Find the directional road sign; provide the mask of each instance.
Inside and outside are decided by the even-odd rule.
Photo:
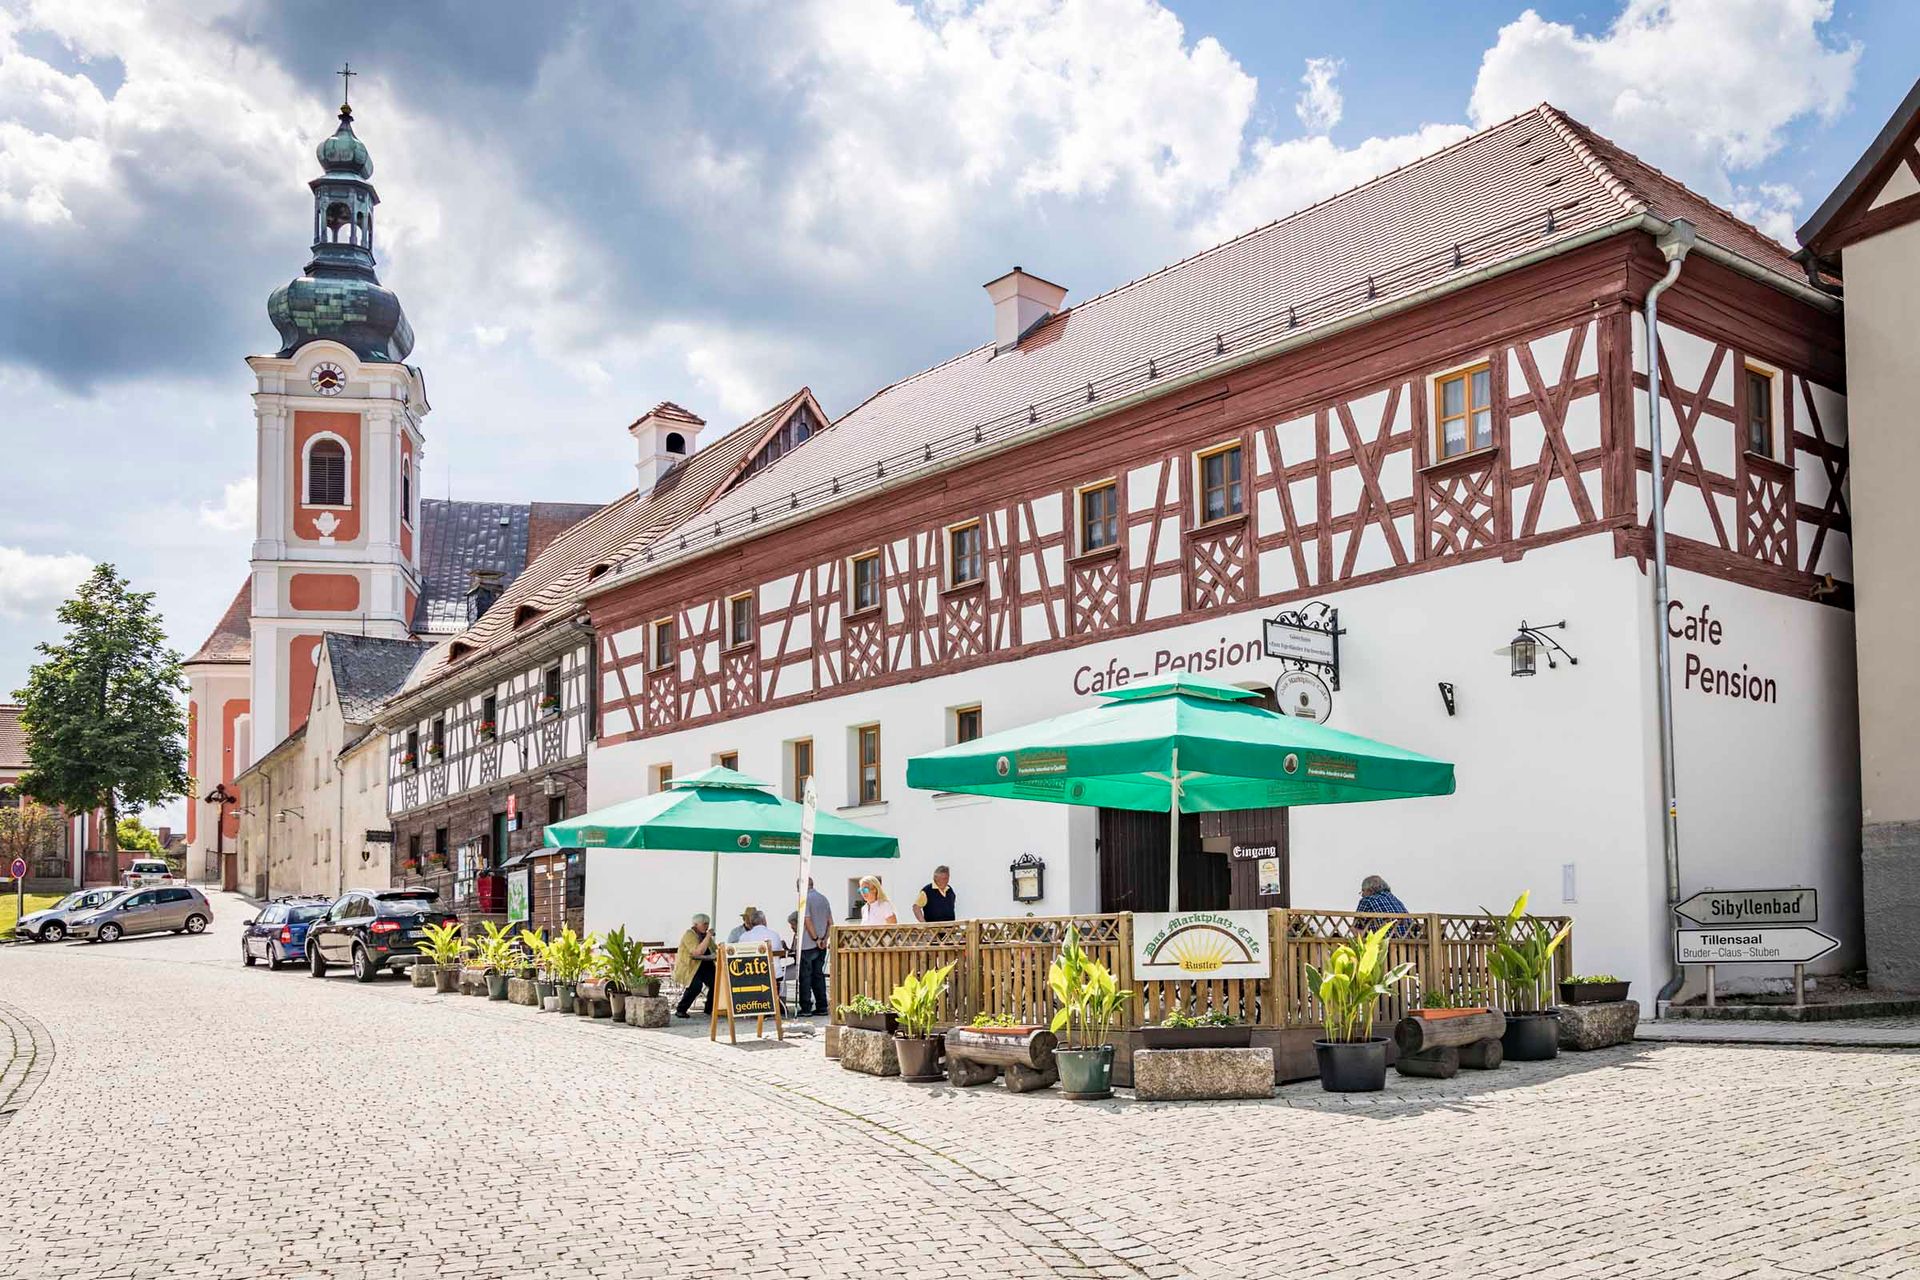
[[[1803,926],[1767,927],[1742,926],[1707,929],[1681,929],[1675,933],[1675,959],[1680,964],[1807,963],[1828,954],[1840,945],[1839,940],[1816,929]]]
[[[1697,893],[1674,908],[1682,915],[1703,925],[1745,925],[1811,923],[1818,919],[1817,892],[1812,887],[1775,890],[1710,890]]]

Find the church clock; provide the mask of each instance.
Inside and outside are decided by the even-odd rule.
[[[310,374],[310,383],[319,394],[330,396],[337,395],[344,388],[346,380],[344,368],[329,362],[322,362],[314,367]]]

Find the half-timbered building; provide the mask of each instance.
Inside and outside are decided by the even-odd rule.
[[[1811,270],[1844,285],[1849,400],[1861,443],[1849,490],[1861,547],[1857,575],[1862,827],[1863,922],[1867,964],[1873,985],[1899,991],[1920,986],[1920,783],[1920,667],[1913,661],[1914,637],[1920,630],[1920,593],[1915,590],[1913,552],[1920,543],[1920,434],[1912,429],[1912,389],[1920,375],[1920,128],[1920,83],[1916,83],[1851,170],[1798,234]]]
[[[714,502],[586,591],[598,641],[598,742],[588,767],[597,806],[656,789],[674,774],[722,761],[796,791],[810,773],[825,805],[901,837],[901,864],[832,868],[835,900],[862,871],[883,873],[903,914],[935,863],[949,863],[967,916],[1164,908],[1169,835],[1164,817],[908,792],[904,761],[916,753],[1074,708],[1107,688],[1185,670],[1268,689],[1286,667],[1263,656],[1261,620],[1285,611],[1338,610],[1340,665],[1330,724],[1455,761],[1460,789],[1450,798],[1184,819],[1182,906],[1351,905],[1364,874],[1383,874],[1415,911],[1502,906],[1521,890],[1581,917],[1581,967],[1664,975],[1667,943],[1655,698],[1655,628],[1670,629],[1687,884],[1816,883],[1840,917],[1857,908],[1846,419],[1838,306],[1770,239],[1546,105],[1326,202],[1072,307],[1062,287],[1019,269],[989,284],[994,340],[877,393],[794,454],[745,469]],[[590,850],[587,924],[670,938],[710,895],[706,861]],[[1643,304],[1684,222],[1698,233],[1659,314],[1664,493],[1654,497]],[[791,894],[791,869],[735,858],[720,867],[721,906],[776,906]],[[1565,653],[1531,679],[1512,679],[1509,642],[1519,627],[1558,624]],[[1666,501],[1674,606],[1656,620],[1648,573],[1653,502]],[[1043,899],[1015,901],[1009,864],[1025,855],[1045,862]],[[1230,855],[1271,846],[1281,873],[1257,877]]]
[[[552,852],[541,847],[544,826],[585,811],[588,779],[585,763],[597,701],[596,656],[582,597],[587,589],[709,503],[724,484],[761,457],[781,455],[808,439],[826,417],[805,388],[704,448],[698,444],[705,421],[669,401],[658,405],[628,428],[638,447],[635,489],[554,538],[497,597],[483,587],[473,603],[469,625],[432,651],[387,714],[388,798],[395,842],[394,883],[431,885],[466,918],[507,917],[507,892],[515,887],[526,896],[526,918],[535,928],[581,927],[586,866],[578,851]]]

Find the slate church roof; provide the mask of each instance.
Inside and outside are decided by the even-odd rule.
[[[331,672],[343,720],[353,725],[372,721],[386,701],[401,688],[424,652],[431,648],[430,642],[336,633],[328,633],[325,640]]]

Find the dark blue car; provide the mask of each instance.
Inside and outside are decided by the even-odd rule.
[[[269,903],[242,928],[242,957],[244,965],[251,966],[263,958],[270,969],[277,970],[285,964],[304,961],[306,936],[311,922],[324,917],[329,905],[325,899],[279,899]]]

